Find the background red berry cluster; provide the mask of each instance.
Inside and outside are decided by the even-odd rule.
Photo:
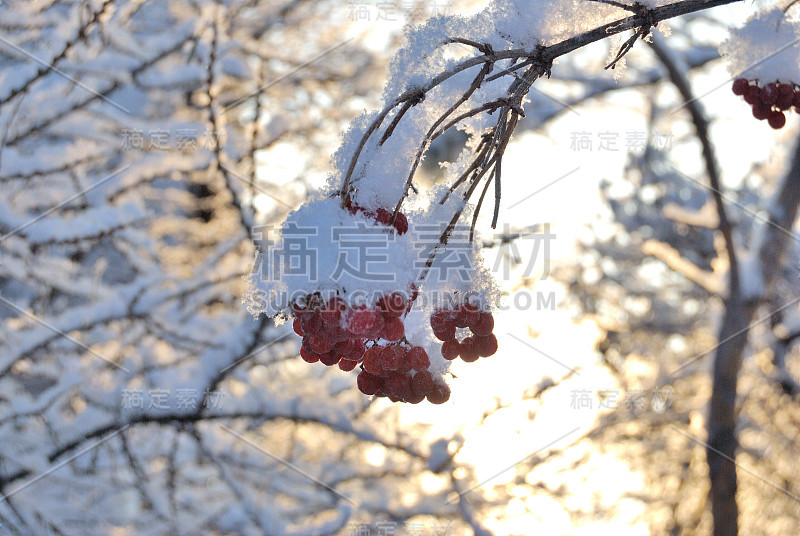
[[[767,84],[761,88],[757,80],[750,81],[744,78],[738,78],[733,82],[732,89],[733,93],[744,98],[746,102],[752,106],[752,113],[755,118],[761,120],[767,120],[770,126],[775,129],[781,129],[786,123],[786,118],[783,112],[794,107],[796,111],[800,111],[800,89],[791,84],[775,82]]]

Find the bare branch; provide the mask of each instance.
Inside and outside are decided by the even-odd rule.
[[[782,230],[791,228],[795,220],[800,202],[800,143],[792,156],[791,168],[781,181],[768,212],[768,221],[761,233],[757,233],[750,249],[756,273],[750,274],[761,278],[760,293],[744,296],[740,288],[731,288],[725,303],[726,307],[718,338],[720,342],[714,356],[712,393],[709,408],[707,457],[711,481],[712,512],[715,521],[714,536],[736,536],[738,532],[738,508],[736,502],[737,478],[735,464],[729,460],[735,459],[738,442],[735,433],[737,380],[753,317],[776,278],[782,257],[786,250],[789,238]]]
[[[729,271],[729,289],[738,289],[740,277],[736,250],[733,238],[733,228],[727,214],[721,192],[721,186],[718,167],[715,154],[709,138],[708,129],[708,121],[699,101],[695,96],[683,72],[659,36],[653,36],[653,40],[649,44],[666,69],[671,81],[679,91],[690,113],[692,122],[695,127],[697,137],[701,145],[712,196],[714,200],[717,213],[719,230],[724,239],[728,257]]]

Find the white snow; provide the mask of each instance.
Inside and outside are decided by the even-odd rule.
[[[729,38],[719,48],[721,55],[727,60],[729,73],[734,77],[742,77],[752,80],[760,80],[762,88],[768,82],[800,83],[800,26],[796,19],[784,14],[782,9],[775,7],[755,13],[741,28],[731,30]]]

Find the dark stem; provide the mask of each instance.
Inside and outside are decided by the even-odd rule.
[[[793,155],[791,167],[779,186],[769,211],[769,216],[762,233],[757,232],[755,242],[751,248],[751,255],[756,255],[759,268],[758,274],[762,279],[758,295],[744,296],[740,288],[731,288],[725,307],[724,319],[718,335],[719,344],[714,355],[712,391],[708,415],[708,442],[706,453],[711,484],[712,513],[714,521],[714,536],[736,536],[738,532],[738,507],[736,501],[737,482],[736,467],[734,462],[738,445],[735,433],[737,380],[752,320],[758,308],[771,288],[780,268],[780,261],[787,248],[790,236],[783,231],[792,228],[800,201],[800,142]]]

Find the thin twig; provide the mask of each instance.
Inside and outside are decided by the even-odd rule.
[[[720,176],[716,157],[709,138],[708,129],[708,121],[699,101],[695,96],[682,70],[677,64],[659,37],[655,36],[653,41],[649,43],[654,52],[666,69],[671,81],[679,91],[691,116],[692,123],[694,124],[698,140],[700,141],[707,174],[718,217],[718,227],[723,237],[725,243],[729,265],[729,291],[732,292],[739,288],[740,275],[738,261],[733,236],[733,227],[728,217],[726,208],[722,197]]]
[[[621,45],[620,49],[614,59],[603,68],[605,69],[615,69],[616,65],[633,47],[640,36],[643,38],[650,32],[650,28],[643,27],[636,30],[632,36]]]
[[[492,69],[492,63],[486,63],[475,78],[470,86],[463,95],[431,125],[416,153],[414,162],[411,169],[401,196],[393,211],[393,221],[396,218],[412,184],[415,173],[418,166],[425,151],[429,145],[433,134],[440,125],[465,102],[469,99],[472,95],[481,85],[485,77]]]
[[[490,44],[486,43],[482,44],[469,39],[458,37],[454,37],[456,38],[451,38],[445,41],[445,44],[454,43],[458,43],[463,44],[474,47],[484,54],[489,55],[493,54],[493,50]]]
[[[495,201],[493,217],[490,228],[495,229],[498,221],[501,196],[501,172],[502,154],[500,154],[495,165],[494,181],[495,185]]]
[[[488,141],[491,137],[489,133],[484,135],[478,148],[478,152],[476,157],[470,165],[454,182],[439,202],[440,206],[444,204],[452,193],[466,180],[468,176],[480,167],[481,163],[484,159],[484,155],[488,154],[491,148]]]
[[[472,109],[457,116],[444,125],[435,133],[431,137],[431,143],[445,132],[461,121],[485,111],[490,113],[501,107],[504,103],[498,99]]]
[[[212,129],[211,136],[213,145],[212,149],[215,159],[216,168],[224,180],[225,186],[231,197],[231,203],[236,211],[242,228],[249,239],[253,239],[253,232],[252,225],[247,216],[232,181],[227,167],[223,164],[224,154],[220,138],[223,128],[221,116],[218,112],[214,89],[216,85],[215,68],[217,57],[219,38],[219,26],[221,19],[219,6],[211,24],[212,38],[210,47],[208,69],[206,75],[206,84],[208,104],[209,123]]]
[[[490,186],[491,182],[490,180],[487,180],[476,205],[475,212],[474,210],[471,226],[470,228],[469,241],[472,242],[474,238],[474,231],[476,226],[478,215],[489,186]]]
[[[609,5],[635,13],[638,13],[639,11],[635,5],[629,5],[613,0],[585,0]]]
[[[410,101],[406,101],[403,105],[400,110],[395,116],[389,126],[384,133],[379,142],[379,146],[382,146],[392,134],[395,128],[406,112],[417,103]]]
[[[351,158],[347,171],[344,177],[343,184],[340,193],[344,207],[349,199],[349,191],[352,175],[360,155],[369,138],[372,134],[380,125],[389,113],[398,105],[409,100],[418,100],[424,98],[425,90],[418,88],[414,88],[406,92],[384,108],[378,116],[370,125],[362,137],[356,150]]]

